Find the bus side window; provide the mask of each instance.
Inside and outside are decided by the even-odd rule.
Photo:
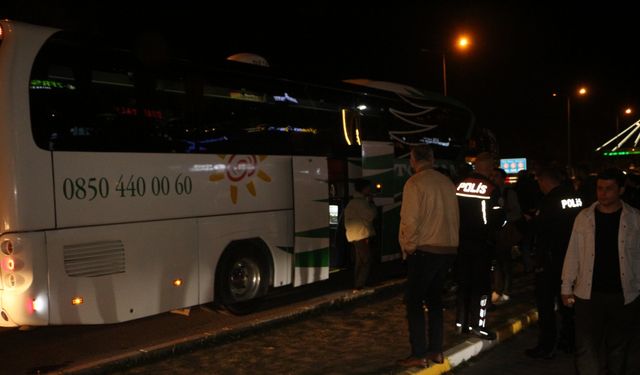
[[[151,152],[189,152],[185,131],[185,90],[180,67],[168,68],[153,75],[136,66],[127,52],[104,50],[96,50],[67,43],[57,44],[55,38],[45,45],[37,57],[32,70],[30,89],[30,99],[33,135],[37,146],[49,150],[82,151]]]

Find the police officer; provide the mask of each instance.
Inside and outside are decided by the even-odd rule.
[[[486,329],[486,315],[488,299],[491,288],[491,264],[493,243],[497,229],[504,223],[504,213],[499,204],[500,194],[499,189],[489,180],[494,168],[495,160],[489,152],[482,152],[476,158],[474,172],[457,185],[457,193],[460,211],[460,231],[458,255],[456,269],[458,286],[457,293],[457,320],[456,325],[458,333],[464,333],[468,332],[483,339],[492,340],[496,337],[495,333]]]
[[[562,173],[557,167],[543,167],[535,173],[540,188],[544,195],[540,202],[535,218],[533,219],[535,248],[535,285],[536,303],[538,311],[538,342],[536,346],[525,351],[526,355],[535,358],[552,358],[557,347],[561,345],[566,352],[571,351],[574,343],[574,335],[572,311],[561,303],[560,295],[561,275],[565,255],[575,218],[582,208],[583,203],[579,195],[570,184],[566,182]],[[557,333],[555,306],[557,305],[561,316],[561,324],[559,338]]]

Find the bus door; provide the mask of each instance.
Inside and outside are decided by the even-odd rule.
[[[378,216],[376,228],[377,238],[374,249],[380,256],[380,261],[386,261],[400,257],[398,241],[399,219],[401,200],[402,187],[398,190],[394,180],[394,146],[392,142],[370,141],[362,141],[362,177],[372,182],[374,189],[374,202],[378,208]]]
[[[348,267],[350,262],[350,247],[346,237],[346,232],[344,222],[344,210],[348,202],[349,194],[349,175],[348,170],[349,166],[347,160],[343,158],[328,158],[328,165],[329,203],[329,221],[330,243],[330,271],[336,271]]]
[[[327,184],[328,180],[327,157],[292,156],[293,178],[294,214],[294,286],[302,285],[329,278],[329,208],[328,199],[329,189]]]

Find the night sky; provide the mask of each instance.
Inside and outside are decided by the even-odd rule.
[[[565,2],[561,5],[524,1],[489,2],[475,1],[420,1],[379,4],[369,1],[275,3],[233,2],[222,7],[219,1],[206,6],[201,2],[181,1],[166,8],[158,2],[132,7],[130,2],[116,1],[97,6],[85,2],[27,0],[0,4],[0,16],[89,32],[135,35],[145,32],[159,33],[169,40],[172,48],[188,50],[207,59],[216,60],[238,52],[252,52],[262,55],[276,68],[296,76],[331,81],[353,78],[365,78],[403,83],[442,93],[441,52],[447,55],[448,94],[460,100],[476,112],[478,128],[491,129],[499,143],[501,157],[527,157],[538,160],[566,162],[566,98],[551,96],[552,92],[571,93],[582,83],[589,88],[589,96],[572,98],[571,112],[573,155],[574,162],[598,160],[592,150],[615,134],[616,116],[624,106],[632,106],[637,114],[620,118],[621,130],[638,119],[640,70],[635,62],[640,34],[634,11],[612,1],[591,6],[583,2]],[[465,31],[474,39],[472,49],[463,55],[452,49],[454,37]]]

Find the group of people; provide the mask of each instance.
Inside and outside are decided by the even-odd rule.
[[[596,176],[596,201],[580,195],[559,168],[549,167],[537,169],[535,175],[541,196],[534,208],[520,206],[513,190],[504,188],[504,171],[495,167],[495,160],[490,153],[479,153],[474,164],[474,171],[456,186],[449,177],[434,169],[434,155],[430,145],[420,145],[411,148],[410,161],[413,174],[404,185],[399,236],[399,241],[408,270],[405,300],[411,351],[409,357],[397,361],[400,366],[411,367],[443,362],[443,313],[442,294],[447,271],[455,264],[457,289],[456,304],[456,327],[458,332],[493,341],[497,335],[486,328],[487,310],[491,303],[508,301],[511,275],[511,251],[513,244],[525,240],[532,253],[531,265],[524,268],[535,272],[535,295],[539,318],[538,345],[526,351],[526,355],[536,358],[552,358],[557,349],[575,352],[576,370],[581,374],[630,374],[638,365],[633,361],[640,361],[640,296],[640,212],[622,200],[625,189],[625,175],[619,169],[608,169]],[[376,210],[368,200],[368,184],[361,183],[355,188],[358,192],[345,211],[346,220],[372,221]],[[357,262],[367,271],[369,262],[368,239],[373,233],[373,226],[361,225],[347,238],[355,244]],[[361,287],[366,279],[366,271],[356,273],[356,286]],[[492,284],[492,260],[495,266]]]

